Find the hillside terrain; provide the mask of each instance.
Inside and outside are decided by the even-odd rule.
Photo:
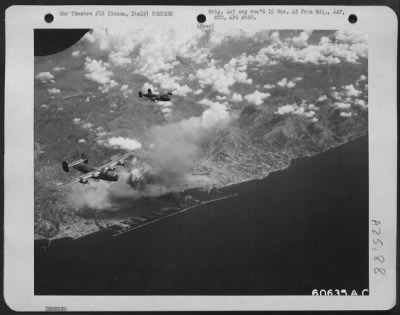
[[[151,34],[138,30],[124,33],[94,30],[73,46],[60,53],[44,57],[35,57],[34,145],[35,159],[35,238],[79,237],[97,230],[102,226],[159,209],[190,206],[207,199],[207,193],[196,194],[193,188],[206,192],[239,182],[262,178],[273,172],[288,167],[293,159],[317,154],[366,134],[368,130],[368,68],[367,43],[364,35],[339,31],[259,31],[253,35],[242,31],[230,34],[170,30]],[[65,173],[61,167],[61,160],[74,161],[84,152],[88,157],[90,165],[99,166],[126,152],[133,152],[134,156],[118,172],[120,179],[117,183],[95,182],[84,185],[77,183],[64,185],[79,176],[78,172]],[[149,88],[156,92],[173,91],[170,102],[153,102],[137,94]],[[134,178],[140,178],[142,185],[134,184]]]

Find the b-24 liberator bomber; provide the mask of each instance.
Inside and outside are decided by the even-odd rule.
[[[162,101],[166,102],[171,100],[172,93],[171,91],[167,92],[161,94],[153,93],[151,89],[148,89],[147,93],[144,93],[141,91],[138,92],[140,98],[144,97],[154,102],[157,101]]]
[[[69,172],[70,168],[74,168],[84,174],[69,183],[78,182],[84,184],[88,184],[89,180],[101,180],[114,182],[119,180],[119,176],[114,173],[116,166],[124,166],[127,158],[133,155],[132,153],[127,153],[122,156],[107,163],[97,168],[88,166],[88,157],[84,154],[82,154],[80,159],[69,163],[65,161],[62,161],[62,167],[65,172]]]

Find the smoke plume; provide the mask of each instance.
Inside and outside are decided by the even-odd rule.
[[[139,158],[118,170],[119,180],[113,183],[103,181],[93,182],[86,185],[75,185],[69,199],[76,208],[90,208],[100,210],[118,209],[123,205],[143,197],[157,197],[169,192],[181,190],[189,183],[186,175],[190,174],[191,169],[196,161],[201,155],[203,142],[214,134],[217,129],[225,127],[230,122],[230,116],[225,104],[208,101],[202,103],[209,106],[201,116],[188,118],[178,122],[155,126],[150,131],[150,141],[152,145],[146,153],[148,159],[144,160]]]

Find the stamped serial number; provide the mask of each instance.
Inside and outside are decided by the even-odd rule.
[[[336,289],[313,289],[312,291],[312,295],[315,296],[362,296],[369,295],[369,291],[368,289],[358,290]]]

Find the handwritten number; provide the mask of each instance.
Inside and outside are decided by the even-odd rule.
[[[374,256],[374,260],[376,261],[376,260],[380,262],[380,263],[384,263],[385,260],[383,256],[381,255],[379,256]]]
[[[374,273],[376,274],[380,274],[384,276],[386,276],[386,270],[385,268],[381,268],[375,267],[374,269]]]
[[[374,230],[373,228],[372,233],[376,235],[380,235],[381,233],[381,229],[382,228],[378,227],[378,230]]]

